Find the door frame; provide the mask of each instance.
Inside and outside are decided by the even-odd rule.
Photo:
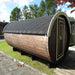
[[[57,27],[56,40],[56,61],[57,61],[64,56],[64,42],[65,30],[64,32],[65,28],[65,22],[64,18],[58,17],[57,19]],[[58,27],[59,23],[58,22],[59,22],[58,19],[62,19],[64,22],[64,28],[63,32],[64,30],[63,41],[63,49],[62,56],[61,54],[58,58]]]

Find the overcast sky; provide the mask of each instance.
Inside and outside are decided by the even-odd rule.
[[[39,5],[41,1],[42,0],[0,0],[0,21],[6,20],[4,21],[9,22],[10,16],[10,14],[14,7],[15,9],[16,6],[22,9],[24,6],[25,5],[29,6],[27,5],[31,4],[35,4],[34,3]],[[67,13],[67,15],[75,18],[75,12],[71,13],[69,12],[73,9],[75,9],[75,8],[67,8],[67,7],[70,3],[69,2],[67,3],[66,4],[62,6],[63,5],[57,7],[59,8],[56,9],[60,9],[61,7],[62,11],[63,11]]]

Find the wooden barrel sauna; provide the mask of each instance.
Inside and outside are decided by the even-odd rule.
[[[71,28],[70,27],[70,23],[66,14],[62,12],[59,12],[53,15],[46,16],[33,19],[29,19],[21,21],[17,21],[12,23],[9,23],[9,24],[5,26],[4,31],[3,29],[5,39],[9,45],[10,45],[15,48],[19,49],[28,53],[35,56],[46,60],[50,62],[54,63],[61,59],[61,58],[65,56],[68,49],[69,39]]]
[[[70,45],[75,45],[75,20],[71,19],[68,20],[70,20],[71,28],[71,36],[70,41]]]

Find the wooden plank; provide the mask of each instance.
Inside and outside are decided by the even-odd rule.
[[[35,35],[28,35],[20,34],[22,35],[18,34],[13,34],[5,33],[4,36],[5,34],[5,38],[8,43],[14,47],[15,47],[29,53],[38,57],[48,60],[49,55],[48,46],[48,37],[46,43],[47,47],[47,51],[46,53],[45,42],[45,36]]]

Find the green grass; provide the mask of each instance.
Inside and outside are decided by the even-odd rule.
[[[15,58],[33,67],[49,75],[50,75],[54,72],[55,68],[53,68],[49,69],[47,65],[45,64],[47,63],[43,63],[41,62],[36,60],[32,61],[30,57],[31,56],[28,56],[24,55],[24,56],[20,54],[21,53],[16,51],[14,52],[12,47],[8,45],[5,41],[0,41],[0,51],[1,51],[13,57],[14,58]]]

